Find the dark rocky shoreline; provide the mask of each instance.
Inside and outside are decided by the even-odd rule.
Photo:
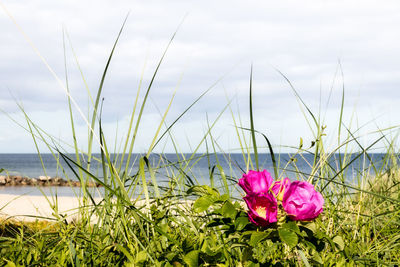
[[[59,177],[40,176],[37,178],[33,178],[18,176],[6,176],[2,175],[0,178],[0,186],[59,186],[80,187],[81,183],[78,181],[69,181]],[[88,182],[86,187],[100,187],[101,185],[97,183],[92,182]]]

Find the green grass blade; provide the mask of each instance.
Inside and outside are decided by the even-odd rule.
[[[97,93],[94,106],[93,109],[92,119],[90,127],[91,127],[89,135],[88,146],[88,160],[87,169],[90,170],[90,164],[92,156],[93,137],[94,133],[95,124],[97,119],[97,113],[103,87],[107,72],[113,56],[116,47],[125,25],[128,18],[129,13],[125,19],[121,27],[113,46],[104,69],[100,83]]]
[[[178,28],[172,36],[169,41],[166,48],[163,53],[159,61],[151,79],[145,94],[138,116],[133,134],[132,138],[131,139],[131,143],[129,149],[128,155],[127,162],[126,166],[128,166],[128,164],[130,161],[131,156],[139,127],[143,113],[147,100],[148,97],[154,81],[156,77],[160,67],[167,53],[167,52],[175,37],[179,28],[178,26]],[[127,172],[127,167],[126,167],[125,172],[126,174]]]
[[[156,197],[159,198],[161,197],[157,181],[153,170],[147,157],[145,157],[143,158],[145,162],[148,169],[153,186]]]
[[[63,28],[63,41],[64,61],[65,76],[66,84],[66,88],[68,92],[68,106],[70,121],[72,135],[76,159],[78,164],[81,164],[77,140],[74,123],[74,118],[72,112],[72,108],[70,96],[70,92],[68,78],[67,59],[66,55],[65,40],[65,31]],[[81,170],[79,170],[79,175],[82,177],[83,174]]]
[[[250,126],[253,144],[253,146],[255,161],[257,170],[259,170],[259,164],[257,148],[256,140],[255,135],[254,127],[253,112],[252,93],[252,82],[253,68],[251,65],[250,79],[249,92],[249,99],[250,117]]]

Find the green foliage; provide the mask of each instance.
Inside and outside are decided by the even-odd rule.
[[[294,247],[298,244],[298,237],[296,233],[288,229],[282,228],[278,230],[279,236],[281,241],[287,245],[292,249]]]
[[[226,257],[223,261],[233,263],[238,267],[240,263],[244,266],[254,264],[277,264],[283,262],[294,264],[298,263],[299,257],[312,264],[322,264],[324,255],[334,254],[338,257],[345,257],[343,250],[343,241],[342,237],[338,235],[332,238],[323,231],[321,219],[314,222],[295,222],[288,219],[284,222],[274,224],[267,228],[259,228],[250,223],[246,217],[245,211],[238,201],[232,204],[230,199],[223,201],[215,201],[215,192],[210,194],[202,195],[199,199],[209,197],[212,204],[208,206],[207,212],[208,216],[203,217],[206,226],[205,233],[216,238],[213,243],[208,239],[205,245],[207,249],[201,250],[207,252],[214,252],[207,255],[200,253],[200,259],[205,263],[215,264],[221,261],[220,257],[217,261],[212,261],[206,256],[214,255],[216,251],[225,249],[225,255],[229,255],[228,260]],[[220,238],[223,246],[219,245],[218,238]],[[210,246],[214,243],[214,248]]]

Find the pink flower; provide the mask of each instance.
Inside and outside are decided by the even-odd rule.
[[[249,209],[248,214],[249,220],[253,223],[258,226],[268,226],[269,224],[277,222],[277,201],[275,197],[274,197],[272,193],[257,193],[255,194],[250,194],[246,195],[243,199],[244,199]]]
[[[287,188],[284,193],[283,198],[282,204],[284,209],[288,215],[292,220],[300,221],[306,221],[314,219],[323,211],[324,200],[321,194],[314,189],[314,186],[307,182],[301,181],[293,181]]]
[[[287,178],[285,178],[281,181],[277,181],[273,184],[272,189],[271,189],[274,194],[278,200],[282,201],[283,195],[286,190],[288,187],[290,183],[290,180]]]
[[[265,170],[261,171],[257,171],[249,170],[248,174],[243,174],[242,178],[240,179],[239,180],[239,184],[247,194],[252,193],[267,193],[273,183],[273,178],[272,178],[270,173]]]

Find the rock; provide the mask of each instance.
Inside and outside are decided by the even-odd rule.
[[[49,181],[51,180],[51,177],[49,176],[40,176],[37,178],[41,181],[46,181],[44,182]]]
[[[0,186],[4,186],[6,183],[6,176],[0,176]]]
[[[51,180],[51,185],[54,186],[61,186],[63,181],[63,179],[59,177],[56,177]]]
[[[0,178],[0,186],[27,186],[25,185],[34,186],[63,186],[80,187],[81,185],[80,181],[72,181],[64,179],[60,177],[55,177],[53,178],[49,176],[40,176],[37,178],[31,178],[19,176],[8,176],[2,175]],[[87,187],[100,187],[101,185],[95,182],[91,181],[86,183]]]

